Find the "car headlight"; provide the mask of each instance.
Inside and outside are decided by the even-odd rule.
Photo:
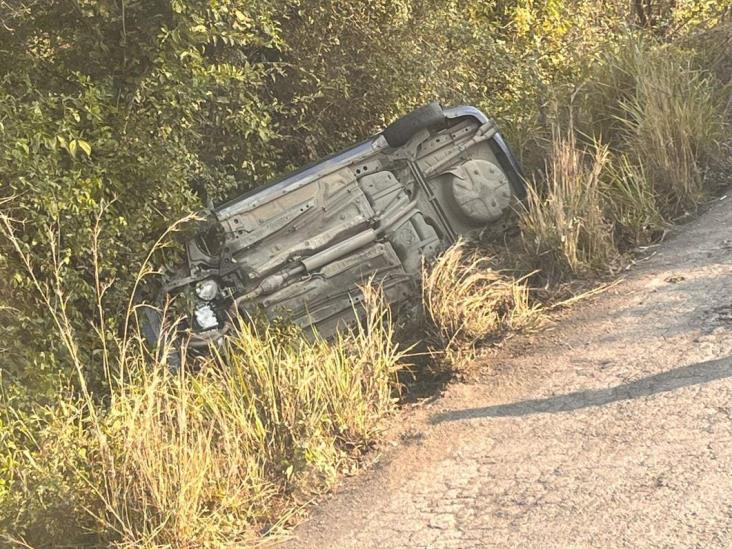
[[[200,282],[196,285],[195,292],[199,299],[205,301],[209,301],[215,298],[219,291],[218,285],[215,281],[211,279],[207,279]]]
[[[218,327],[219,323],[214,311],[209,305],[203,305],[194,310],[195,319],[199,327],[204,330],[208,330],[213,328]]]

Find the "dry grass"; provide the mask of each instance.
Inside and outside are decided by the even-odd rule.
[[[708,164],[715,161],[720,152],[719,143],[723,136],[723,106],[720,95],[709,75],[693,67],[690,62],[676,57],[669,51],[661,50],[647,52],[645,62],[639,61],[635,96],[624,105],[627,113],[623,120],[628,151],[632,151],[651,183],[662,210],[674,216],[694,208],[702,200],[705,190],[704,174]]]
[[[427,317],[434,327],[440,342],[439,349],[445,353],[445,359],[453,367],[462,362],[477,342],[492,337],[498,337],[507,332],[530,326],[538,317],[539,307],[531,303],[529,289],[526,277],[516,279],[492,267],[491,260],[476,251],[469,251],[465,243],[460,241],[445,252],[423,276],[423,303]]]
[[[82,393],[61,394],[55,406],[24,416],[10,413],[12,403],[4,402],[1,456],[5,464],[7,494],[0,502],[0,522],[9,539],[33,545],[88,544],[127,547],[235,547],[254,542],[264,531],[275,535],[292,514],[316,493],[329,487],[340,474],[350,471],[377,438],[384,419],[393,409],[396,395],[396,371],[403,354],[394,341],[389,313],[379,292],[365,287],[366,318],[358,328],[342,334],[332,343],[305,337],[295,328],[241,324],[229,341],[191,375],[184,358],[179,374],[171,374],[165,365],[173,347],[168,344],[161,354],[148,352],[135,325],[135,307],[128,309],[129,334],[119,339],[95,326],[100,341],[91,365],[79,350],[77,338],[65,311],[63,264],[59,262],[51,287],[37,284],[77,370]],[[90,367],[106,370],[108,395],[102,400],[87,392],[82,373]],[[0,227],[32,274],[32,258],[16,236],[13,221],[3,217]]]
[[[588,151],[579,147],[573,130],[571,127],[565,136],[556,131],[546,169],[546,178],[540,191],[540,183],[529,187],[527,206],[520,216],[520,225],[525,249],[536,265],[548,278],[557,279],[604,269],[616,260],[618,253],[613,238],[612,226],[605,217],[605,199],[603,193],[603,178],[609,159],[608,148],[596,142]]]
[[[103,429],[114,442],[102,459],[110,464],[102,479],[104,511],[99,518],[104,530],[117,532],[123,545],[232,546],[255,539],[261,526],[276,534],[276,524],[287,518],[287,511],[305,503],[312,493],[331,486],[339,474],[357,465],[357,459],[376,439],[385,416],[393,409],[396,368],[402,355],[392,340],[388,314],[379,296],[372,295],[370,314],[362,329],[342,334],[336,342],[308,341],[294,328],[254,327],[243,322],[221,352],[197,376],[168,374],[164,368],[148,368],[115,395]]]

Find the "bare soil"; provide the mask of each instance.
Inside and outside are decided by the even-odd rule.
[[[702,217],[676,230],[678,234],[650,251],[651,257],[637,263],[620,284],[600,296],[576,306],[569,314],[536,336],[518,337],[485,359],[479,383],[449,385],[443,397],[406,411],[399,428],[400,440],[371,471],[351,481],[315,511],[311,519],[296,529],[287,547],[667,547],[732,547],[732,197],[717,201]]]

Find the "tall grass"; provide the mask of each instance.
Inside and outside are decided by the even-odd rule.
[[[644,164],[633,163],[625,154],[616,155],[608,168],[606,194],[606,209],[608,218],[615,227],[615,241],[621,249],[627,249],[634,246],[648,244],[661,236],[669,225],[662,213],[652,183],[646,175]]]
[[[111,465],[101,480],[107,488],[101,498],[103,505],[99,519],[104,530],[118,533],[123,543],[184,546],[233,545],[254,539],[262,528],[272,530],[292,506],[303,505],[312,494],[330,486],[338,475],[356,465],[358,457],[376,440],[383,419],[393,409],[396,366],[402,355],[392,341],[387,313],[378,296],[362,329],[343,334],[334,342],[308,341],[297,329],[257,328],[245,323],[197,376],[168,374],[164,368],[145,369],[138,379],[120,388],[108,413],[112,423],[104,428],[115,443],[104,457]]]
[[[645,174],[650,179],[662,210],[672,215],[678,215],[696,207],[705,194],[705,170],[720,154],[719,142],[723,137],[723,106],[720,95],[711,81],[711,76],[695,68],[689,60],[679,59],[666,49],[650,50],[644,64],[638,63],[636,94],[622,106],[628,111],[623,120],[623,131],[628,149],[644,167]]]
[[[721,141],[725,138],[724,109],[728,93],[710,71],[700,67],[696,53],[673,44],[659,44],[649,39],[631,35],[612,50],[592,70],[582,99],[585,127],[588,132],[599,133],[613,151],[626,155],[634,165],[640,168],[655,194],[658,209],[666,216],[673,217],[695,208],[703,198],[705,191],[705,173],[709,165],[719,161]]]
[[[617,250],[613,238],[612,226],[605,217],[604,189],[602,179],[609,160],[608,148],[598,142],[588,149],[579,147],[573,128],[569,128],[566,134],[556,133],[546,168],[546,177],[541,190],[538,185],[529,186],[527,205],[520,218],[520,225],[524,244],[529,256],[534,258],[537,267],[551,278],[560,278],[570,275],[584,274],[590,271],[604,269],[617,258]]]
[[[537,319],[539,307],[531,302],[527,277],[515,278],[494,268],[490,258],[475,250],[470,251],[464,241],[459,241],[441,255],[425,273],[423,279],[423,304],[427,317],[434,328],[442,355],[441,360],[453,368],[458,367],[469,357],[475,344],[483,340],[531,325]]]
[[[172,346],[168,342],[160,352],[149,353],[135,324],[135,306],[128,311],[129,331],[117,338],[98,329],[98,352],[87,357],[78,351],[77,338],[65,312],[63,262],[57,264],[52,288],[37,284],[80,376],[81,392],[68,391],[54,406],[28,415],[13,414],[12,402],[4,401],[2,456],[8,463],[4,484],[9,490],[0,502],[0,517],[7,540],[35,545],[102,544],[124,547],[159,547],[240,546],[254,541],[262,532],[275,533],[293,511],[358,464],[359,456],[375,442],[385,417],[392,411],[397,387],[395,374],[403,354],[394,341],[389,313],[378,290],[364,288],[367,315],[360,325],[329,343],[318,338],[310,339],[293,327],[254,326],[243,322],[223,347],[195,366],[199,373],[192,375],[184,354],[180,372],[172,375],[166,365]],[[86,390],[82,374],[90,367],[107,370],[107,394],[103,398]],[[13,221],[4,216],[0,228],[32,275],[33,260],[16,234]]]
[[[660,237],[671,220],[695,209],[709,191],[708,170],[723,161],[720,145],[725,136],[724,106],[729,94],[709,72],[699,67],[694,52],[630,35],[590,70],[590,81],[575,89],[567,107],[570,113],[564,132],[555,130],[547,155],[546,169],[529,189],[527,207],[519,216],[525,252],[549,280],[613,270],[618,263],[622,252]]]

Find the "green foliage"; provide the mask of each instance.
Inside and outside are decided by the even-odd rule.
[[[94,304],[95,282],[91,274],[91,240],[96,208],[104,201],[112,204],[105,215],[100,258],[106,280],[114,281],[109,290],[110,311],[120,311],[130,290],[130,283],[150,245],[173,220],[201,205],[202,185],[207,184],[214,198],[229,194],[241,179],[252,180],[272,176],[274,152],[268,145],[276,134],[271,118],[278,105],[268,98],[267,84],[277,69],[269,58],[279,47],[278,29],[269,3],[207,2],[79,2],[57,1],[19,5],[3,23],[7,26],[0,66],[0,196],[14,198],[10,215],[23,223],[22,246],[36,258],[41,278],[55,253],[72,267],[66,271],[72,321],[82,332],[98,319]],[[55,372],[67,371],[68,357],[55,339],[16,255],[0,242],[0,268],[3,299],[8,308],[1,312],[6,338],[14,344],[5,359],[5,382],[51,396],[56,391]],[[46,234],[50,228],[64,236],[54,251],[48,248]],[[118,332],[117,315],[109,314],[107,331]],[[90,339],[80,346],[89,356],[98,351]],[[87,372],[91,381],[99,377],[98,370]]]
[[[40,543],[82,541],[87,531],[136,544],[220,539],[239,518],[259,516],[270,496],[306,486],[309,473],[328,480],[373,439],[378,418],[389,409],[388,364],[396,356],[383,340],[352,341],[334,350],[244,332],[226,359],[235,369],[203,375],[200,384],[166,377],[162,368],[125,384],[110,383],[110,372],[127,370],[127,304],[149,251],[170,223],[191,211],[262,183],[279,173],[363,138],[410,109],[435,98],[446,104],[473,103],[498,120],[537,185],[530,198],[535,212],[522,221],[527,252],[545,274],[585,273],[605,269],[625,248],[654,239],[669,218],[693,207],[707,187],[707,166],[717,158],[726,96],[716,89],[732,75],[728,16],[730,1],[642,2],[643,14],[625,2],[546,0],[376,0],[16,0],[0,3],[0,215],[16,239],[0,238],[0,310],[3,405],[0,428],[0,509]],[[201,478],[192,473],[199,466],[210,478],[197,509],[222,511],[212,523],[165,511]],[[190,470],[166,468],[144,444],[147,434],[164,456],[180,452]],[[225,475],[238,466],[262,484],[228,484]],[[245,457],[234,451],[240,427],[256,433]],[[164,416],[197,423],[192,440],[163,420]],[[577,128],[577,139],[555,139],[555,126]],[[257,387],[231,416],[224,404]],[[110,479],[130,481],[119,493],[102,492]],[[189,441],[210,460],[202,464],[185,452]],[[122,449],[129,441],[141,452],[124,462]],[[155,475],[166,478],[166,491],[156,492]],[[135,363],[150,359],[136,345]],[[98,509],[96,518],[79,511],[83,507]]]
[[[4,543],[14,547],[28,542],[37,547],[52,547],[62,543],[84,545],[95,544],[94,521],[83,509],[93,502],[87,483],[93,440],[90,436],[88,410],[83,401],[66,392],[59,396],[53,406],[38,408],[32,412],[16,413],[13,418],[5,417],[0,434],[0,480],[7,490],[0,502],[0,534]],[[2,405],[12,405],[3,398]]]
[[[528,130],[544,110],[549,90],[579,78],[585,62],[598,55],[609,33],[623,26],[620,6],[610,7],[598,23],[595,4],[583,1],[578,7],[559,0],[495,2],[467,2],[460,0],[401,0],[397,2],[366,2],[300,0],[281,26],[287,47],[284,53],[288,68],[276,93],[281,103],[292,106],[283,126],[288,128],[288,153],[295,159],[319,156],[372,132],[410,109],[437,98],[445,104],[475,104],[501,121],[523,155],[532,144]]]

